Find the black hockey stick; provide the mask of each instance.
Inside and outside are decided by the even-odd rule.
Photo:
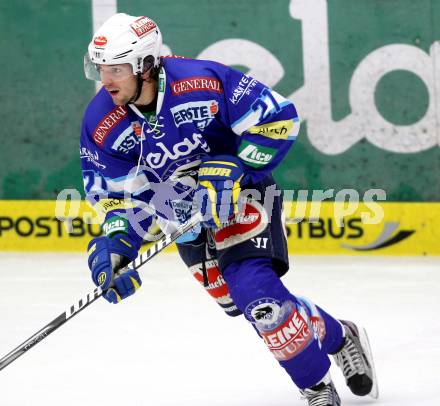
[[[69,307],[65,312],[61,314],[36,333],[5,356],[0,359],[0,371],[14,361],[49,335],[74,316],[94,302],[97,299],[102,296],[103,293],[100,286],[74,304]],[[201,215],[195,215],[172,234],[164,237],[158,241],[145,252],[141,254],[128,266],[137,269],[143,265],[182,235],[199,223],[201,219]]]

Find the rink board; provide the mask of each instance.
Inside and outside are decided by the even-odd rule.
[[[292,254],[344,254],[367,255],[371,254],[388,255],[440,255],[440,203],[374,203],[349,206],[331,202],[293,202],[285,205],[286,221],[289,249]],[[91,208],[82,201],[56,207],[55,201],[14,201],[0,201],[0,251],[85,251],[88,242],[91,238],[100,235],[99,221]]]

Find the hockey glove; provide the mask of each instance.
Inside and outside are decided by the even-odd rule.
[[[101,287],[104,293],[103,296],[109,303],[118,303],[123,299],[135,293],[142,283],[137,270],[125,268],[128,264],[136,258],[138,254],[135,244],[126,234],[119,233],[109,237],[98,237],[90,241],[88,248],[88,264],[92,274],[92,279],[96,286]]]
[[[199,184],[196,194],[197,202],[199,208],[204,218],[204,224],[210,228],[220,228],[222,224],[227,222],[233,218],[240,210],[239,203],[239,195],[241,190],[240,183],[243,177],[243,171],[241,163],[237,157],[225,155],[220,155],[204,159],[199,168],[198,180]]]

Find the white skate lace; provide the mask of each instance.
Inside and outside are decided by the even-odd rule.
[[[351,337],[347,336],[346,338],[346,342],[341,351],[335,354],[335,358],[338,365],[342,370],[345,378],[348,379],[353,376],[357,374],[361,375],[366,373],[365,367],[362,355],[362,350],[359,349]]]
[[[335,398],[333,389],[331,384],[324,386],[321,390],[306,389],[301,391],[303,398],[307,400],[309,406],[328,406],[330,405],[339,406],[339,404]]]

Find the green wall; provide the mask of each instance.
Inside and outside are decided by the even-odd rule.
[[[40,0],[32,1],[17,0],[13,1],[0,1],[0,48],[1,60],[0,67],[3,86],[0,101],[1,120],[0,129],[2,144],[0,151],[1,172],[0,185],[0,199],[51,199],[56,197],[59,190],[70,187],[82,188],[78,143],[82,112],[94,92],[93,84],[84,79],[82,64],[85,51],[92,32],[91,7],[89,0],[61,1],[52,0],[44,1]]]
[[[213,58],[251,73],[294,101],[303,119],[303,126],[297,143],[277,173],[278,180],[286,189],[356,189],[361,193],[368,188],[383,188],[389,201],[440,201],[440,0],[273,0],[225,1],[197,0],[147,2],[140,0],[118,0],[117,11],[150,16],[159,24],[166,44],[174,54],[190,57]],[[0,99],[2,147],[0,151],[1,168],[0,199],[52,199],[63,188],[82,188],[78,150],[78,142],[82,112],[94,92],[93,84],[83,77],[82,60],[92,33],[92,2],[84,0],[0,2],[0,42],[3,95]]]

